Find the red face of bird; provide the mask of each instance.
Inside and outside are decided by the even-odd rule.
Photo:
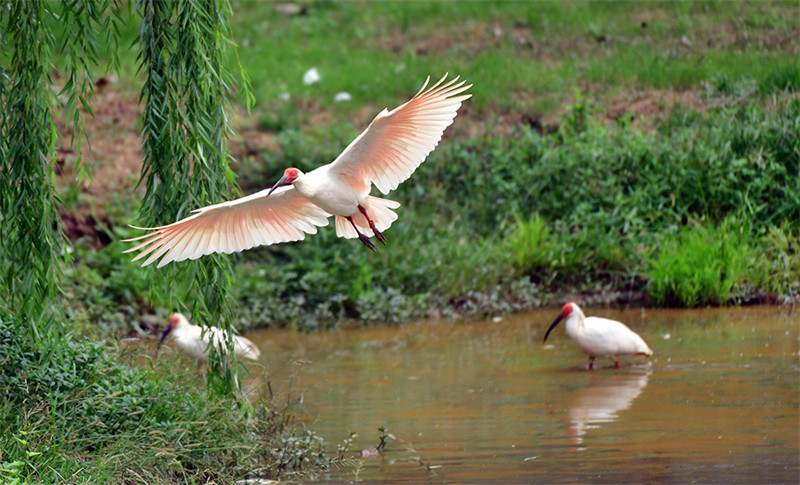
[[[171,331],[175,329],[180,323],[180,319],[177,313],[170,316],[169,322],[162,335],[158,343],[156,352],[157,354],[158,350]]]
[[[282,177],[276,183],[271,189],[267,196],[268,197],[275,190],[279,187],[285,184],[294,182],[299,176],[303,174],[298,168],[290,167],[285,169]]]
[[[566,303],[563,307],[561,313],[552,324],[547,331],[544,338],[542,342],[544,345],[550,333],[557,325],[561,320],[566,318],[570,314],[572,313],[573,309],[573,303]]]

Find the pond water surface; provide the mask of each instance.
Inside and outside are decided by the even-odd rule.
[[[359,458],[356,466],[341,466],[318,478],[323,481],[382,483],[518,483],[545,482],[798,483],[800,476],[800,311],[790,315],[788,306],[680,311],[650,310],[585,310],[585,314],[620,319],[641,335],[655,352],[652,358],[621,358],[622,369],[614,370],[612,361],[597,359],[594,372],[587,369],[588,360],[559,325],[543,347],[540,342],[557,309],[474,323],[438,321],[363,329],[342,329],[307,335],[287,330],[267,330],[248,334],[260,347],[276,401],[292,402],[300,423],[323,437],[328,456],[354,431],[357,436],[344,456]],[[361,450],[376,446],[381,425],[393,436],[382,455],[360,460]]]

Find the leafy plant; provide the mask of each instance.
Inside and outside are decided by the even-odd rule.
[[[518,213],[514,215],[515,223],[511,231],[511,235],[506,238],[507,251],[515,267],[524,272],[530,272],[550,266],[550,258],[552,254],[552,244],[550,230],[546,221],[540,217],[538,213],[532,212],[527,220],[522,219]]]
[[[387,440],[392,439],[392,440],[396,439],[393,434],[388,432],[386,426],[378,427],[379,437],[379,444],[375,447],[379,451],[385,450],[386,444],[387,444]]]

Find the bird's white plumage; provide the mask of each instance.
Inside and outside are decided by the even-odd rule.
[[[389,228],[397,216],[392,210],[398,208],[400,203],[368,195],[373,184],[385,195],[411,176],[442,138],[444,130],[451,124],[462,102],[472,96],[462,93],[471,87],[457,77],[446,82],[447,75],[428,88],[429,77],[415,97],[391,111],[382,110],[365,130],[331,163],[305,174],[295,169],[294,187],[281,187],[271,192],[266,190],[235,200],[198,209],[194,215],[169,225],[152,228],[138,228],[151,232],[126,241],[143,241],[124,252],[142,251],[132,260],[144,259],[143,267],[159,259],[158,268],[174,261],[196,259],[206,254],[238,252],[255,246],[302,240],[306,234],[314,234],[319,226],[327,225],[328,216],[336,215],[336,236],[347,238],[359,237],[357,230],[369,237],[375,235],[367,219],[358,207],[365,209],[378,232]]]
[[[190,323],[186,317],[179,313],[174,313],[171,319],[172,330],[168,333],[177,347],[189,355],[199,360],[203,361],[208,359],[209,351],[208,346],[211,341],[215,347],[225,349],[228,341],[227,334],[224,330],[216,327],[207,327],[204,332],[202,327]],[[237,359],[247,358],[253,360],[257,360],[260,354],[258,347],[250,340],[242,336],[234,335],[234,354]],[[173,318],[177,324],[172,325]]]
[[[600,317],[584,317],[582,323],[575,309],[573,310],[574,316],[567,318],[566,327],[566,332],[587,355],[598,357],[611,357],[623,355],[651,354],[652,352],[642,338],[620,322]]]
[[[626,355],[639,355],[650,356],[653,352],[641,337],[622,323],[617,321],[598,317],[586,317],[580,307],[574,303],[567,303],[563,308],[561,317],[555,321],[548,330],[548,334],[562,318],[566,318],[565,325],[567,335],[590,357],[590,364],[596,357],[606,357],[612,359],[619,367],[616,357]]]

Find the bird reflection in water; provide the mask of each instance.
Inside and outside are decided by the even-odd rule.
[[[613,422],[619,418],[618,414],[630,407],[632,403],[641,393],[648,381],[649,371],[644,374],[617,374],[593,375],[589,384],[575,392],[569,409],[569,428],[570,442],[576,445],[582,445],[583,437],[589,430],[599,428],[601,424]],[[584,451],[585,447],[579,446],[575,451]]]

